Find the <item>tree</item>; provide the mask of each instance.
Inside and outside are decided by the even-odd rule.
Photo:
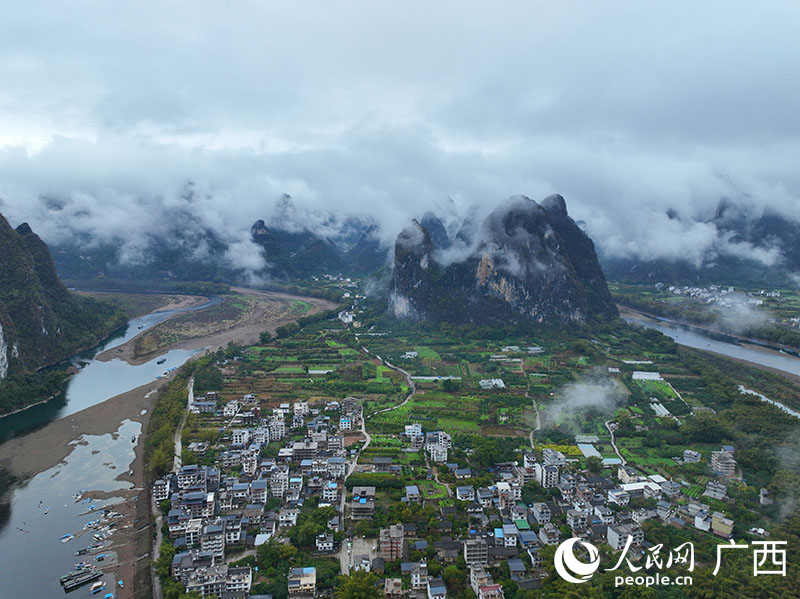
[[[382,591],[376,586],[378,579],[374,574],[361,570],[357,570],[352,572],[349,576],[342,577],[343,582],[336,591],[334,595],[335,599],[380,599],[383,595]]]
[[[259,341],[261,344],[265,344],[269,343],[272,339],[272,334],[267,330],[263,331],[259,334]]]
[[[587,458],[587,471],[594,473],[599,473],[602,469],[602,459],[597,456],[591,456]]]

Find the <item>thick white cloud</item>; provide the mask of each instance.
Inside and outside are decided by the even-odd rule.
[[[347,2],[208,2],[67,3],[35,1],[4,9],[0,32],[0,208],[15,224],[25,219],[50,242],[81,231],[99,239],[122,239],[126,259],[137,260],[150,235],[165,229],[187,209],[229,241],[240,242],[253,220],[270,216],[276,197],[290,192],[299,207],[371,215],[384,225],[384,237],[390,240],[407,220],[452,197],[457,205],[491,205],[517,192],[536,198],[559,191],[604,251],[616,256],[685,257],[699,263],[712,252],[754,253],[721,237],[713,227],[692,220],[710,216],[721,197],[748,200],[756,212],[767,203],[798,219],[800,215],[800,174],[795,166],[800,145],[799,80],[800,46],[795,30],[800,14],[798,3],[678,2],[661,5],[631,2],[383,3]],[[243,263],[258,264],[247,243],[239,247]],[[197,190],[191,203],[182,194],[189,180]],[[764,263],[776,260],[771,252],[761,252]],[[668,208],[682,218],[666,218]]]

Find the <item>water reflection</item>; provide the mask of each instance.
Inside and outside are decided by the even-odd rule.
[[[84,534],[62,544],[59,539],[62,535],[79,533],[87,522],[98,519],[98,514],[87,514],[90,505],[99,508],[112,504],[120,499],[99,500],[93,499],[76,503],[72,496],[82,489],[110,492],[132,488],[131,482],[114,480],[121,474],[127,473],[134,458],[135,445],[129,440],[141,433],[141,424],[125,419],[116,432],[93,436],[84,436],[73,442],[75,449],[61,464],[40,473],[28,481],[14,488],[6,508],[7,524],[0,529],[0,579],[3,585],[2,596],[36,599],[48,599],[64,595],[57,578],[83,558],[75,557],[74,553],[94,542],[90,534]]]
[[[164,321],[173,314],[205,309],[221,302],[221,298],[215,297],[203,303],[191,307],[154,313],[131,320],[126,327],[120,329],[98,346],[75,356],[69,361],[53,368],[65,371],[71,367],[81,369],[66,381],[61,392],[50,401],[33,406],[23,411],[0,419],[0,443],[39,428],[54,420],[79,411],[144,384],[171,368],[180,366],[198,350],[172,350],[137,367],[117,359],[106,362],[95,360],[95,356],[104,351],[116,348],[141,333]],[[158,364],[164,357],[166,362]]]

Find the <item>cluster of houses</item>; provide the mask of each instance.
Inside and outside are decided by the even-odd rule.
[[[645,520],[656,517],[672,527],[690,527],[730,539],[734,522],[724,514],[695,498],[679,502],[690,485],[657,475],[645,475],[629,465],[620,464],[614,478],[573,470],[563,453],[551,448],[523,452],[521,462],[495,463],[490,470],[492,483],[478,487],[466,484],[480,473],[447,461],[453,439],[444,431],[424,431],[419,423],[406,424],[403,435],[412,450],[424,451],[438,468],[451,470],[456,480],[450,496],[459,503],[440,505],[439,537],[430,548],[413,523],[399,522],[379,531],[377,557],[354,556],[353,568],[382,572],[386,562],[400,562],[400,571],[410,582],[391,576],[381,581],[386,596],[444,599],[448,591],[442,579],[428,574],[427,560],[407,561],[412,548],[444,564],[455,563],[462,556],[469,570],[469,584],[478,599],[503,599],[503,588],[490,575],[490,569],[505,564],[519,588],[538,588],[543,572],[540,548],[558,544],[570,536],[622,550],[628,543],[631,559],[641,557],[648,546],[641,527]],[[219,406],[219,399],[208,395],[197,405],[212,401],[230,423],[224,448],[217,447],[214,459],[202,460],[206,465],[188,464],[153,484],[155,501],[170,501],[166,524],[177,550],[172,565],[172,576],[203,597],[218,596],[247,599],[254,575],[249,567],[231,567],[228,550],[250,548],[285,535],[296,523],[305,500],[316,496],[320,506],[336,506],[337,512],[314,543],[318,554],[330,554],[338,549],[332,533],[344,529],[344,516],[355,522],[374,519],[378,496],[375,486],[354,486],[348,495],[343,484],[355,462],[355,453],[345,450],[344,435],[362,426],[362,405],[353,397],[327,403],[324,410],[312,409],[307,402],[282,403],[269,414],[261,414],[252,395]],[[716,501],[726,500],[726,480],[736,476],[735,448],[726,445],[710,454],[710,465],[717,478],[709,481],[702,495]],[[289,596],[314,596],[317,592],[316,569],[302,566],[288,572]],[[534,481],[546,491],[530,506],[522,502],[523,486]],[[454,534],[452,520],[459,511],[468,513],[470,525],[466,534]],[[417,485],[406,486],[403,501],[413,503],[426,501]],[[372,470],[390,473],[399,469],[389,459],[373,458]],[[700,453],[686,449],[682,461],[690,463],[702,460]],[[264,457],[264,449],[271,443],[282,444],[273,457]],[[189,446],[202,455],[209,449],[205,442]],[[654,499],[646,504],[631,501],[636,498]],[[772,501],[764,490],[761,503]]]
[[[434,545],[437,562],[454,563],[462,556],[469,569],[470,586],[479,599],[496,599],[504,597],[502,586],[493,581],[489,570],[505,563],[512,579],[522,588],[538,589],[543,571],[539,551],[543,546],[558,545],[568,537],[577,537],[596,544],[606,543],[617,552],[629,545],[629,557],[634,560],[642,557],[648,546],[641,526],[647,519],[658,518],[666,524],[680,528],[691,527],[726,539],[732,536],[734,522],[722,513],[695,499],[679,502],[689,486],[658,475],[644,475],[631,466],[619,465],[615,478],[568,471],[566,457],[560,452],[545,447],[539,459],[534,452],[524,452],[522,462],[497,463],[493,466],[494,482],[488,487],[456,486],[454,497],[465,504],[471,523],[468,533],[457,538],[446,534],[453,529],[448,518],[456,513],[455,507],[440,507],[440,532],[444,533]],[[417,539],[415,525],[399,523],[381,531],[379,537],[379,557],[389,561],[404,560],[407,548],[427,549],[426,541]],[[403,574],[415,572],[410,590],[428,598],[444,599],[448,591],[441,579],[427,576],[425,561],[418,563],[401,562]],[[522,487],[531,480],[552,491],[547,500],[525,505],[522,501]],[[714,499],[725,500],[726,485],[718,480],[710,480],[704,494]],[[402,579],[388,578],[383,582],[386,596],[402,596]],[[405,501],[422,501],[416,486],[406,487]],[[632,507],[631,502],[635,498],[655,499],[655,507]],[[470,470],[447,464],[455,472],[461,471],[465,480],[471,477]],[[359,498],[374,496],[374,489],[359,489]],[[726,447],[720,451],[732,454],[734,448]]]
[[[344,501],[344,482],[350,462],[344,443],[344,433],[361,426],[361,406],[355,398],[327,402],[324,411],[310,408],[307,402],[284,403],[273,409],[271,414],[260,414],[252,394],[230,401],[222,407],[222,415],[230,420],[230,433],[223,436],[227,445],[214,456],[213,465],[186,464],[154,483],[152,491],[156,502],[170,501],[166,524],[177,551],[172,564],[172,576],[184,584],[188,592],[197,591],[202,597],[221,596],[232,599],[249,597],[252,574],[250,567],[228,567],[227,550],[257,547],[295,525],[304,501],[316,496],[320,506],[337,505]],[[289,593],[303,594],[314,585],[315,574],[306,568],[289,577]],[[329,532],[316,539],[317,550],[322,553],[334,552],[333,532],[341,529],[341,519],[335,516],[328,524]],[[214,402],[214,413],[219,414],[218,396],[211,394],[189,406],[196,408]],[[275,457],[263,457],[263,449],[275,442],[282,444]],[[207,443],[193,443],[188,448],[203,457],[209,448]],[[287,433],[293,433],[295,439],[300,431],[306,432],[301,440],[286,440]],[[277,498],[277,507],[268,511],[266,507],[271,498]]]

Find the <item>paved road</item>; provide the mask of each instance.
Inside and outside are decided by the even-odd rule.
[[[369,415],[368,419],[378,414],[390,411],[395,410],[405,405],[409,402],[416,392],[416,387],[410,373],[409,373],[403,369],[393,365],[387,361],[383,360],[380,356],[376,356],[385,366],[402,374],[407,379],[409,393],[403,402],[394,406],[376,411]],[[367,350],[362,345],[362,349]]]
[[[434,480],[439,484],[443,485],[446,489],[449,497],[453,498],[453,493],[450,484],[440,481],[439,476],[438,469],[435,468],[434,469],[426,453],[426,463],[428,470],[434,474]]]
[[[153,565],[151,566],[152,588],[152,595],[153,599],[162,599],[163,593],[160,580],[156,572],[155,564],[159,557],[160,547],[163,539],[162,530],[163,519],[159,508],[151,494],[151,509],[155,517],[156,536],[152,550],[152,555]]]
[[[347,576],[352,566],[353,555],[369,554],[373,558],[377,555],[375,542],[368,539],[352,539],[353,546],[348,546],[348,540],[343,542],[338,554],[340,562],[341,573]],[[403,402],[394,406],[376,411],[365,417],[362,406],[361,431],[365,438],[365,442],[361,449],[362,452],[371,444],[371,436],[366,429],[366,420],[380,413],[395,410],[407,404],[416,392],[416,386],[409,373],[403,369],[393,365],[376,355],[377,359],[389,368],[398,372],[404,376],[408,385],[408,393]],[[345,523],[345,512],[347,492],[344,487],[340,500],[340,513],[344,529]],[[354,472],[357,465],[358,454],[349,463],[345,480]],[[371,355],[370,351],[359,342],[360,349],[366,354]],[[452,495],[448,484],[442,483],[446,486],[448,493]]]
[[[182,431],[188,414],[188,410],[194,402],[194,378],[190,377],[187,386],[187,393],[188,397],[187,406],[187,411],[183,416],[174,436],[174,461],[173,472],[177,472],[182,467]]]
[[[529,437],[531,448],[535,450],[534,437],[534,433],[541,429],[541,419],[540,414],[536,400],[530,397],[530,380],[522,364],[520,364],[520,369],[527,382],[527,386],[525,394],[525,397],[531,399],[532,404],[536,417],[536,427],[530,432]]]
[[[346,540],[340,547],[339,555],[341,570],[341,574],[348,575],[351,563],[351,554]],[[346,529],[345,522],[345,514],[347,490],[343,483],[340,499],[340,506],[339,511],[342,522],[342,529]],[[362,407],[361,431],[365,438],[365,442],[361,449],[361,452],[368,447],[371,441],[371,435],[366,431],[365,420],[363,414],[363,404]],[[360,453],[351,458],[348,465],[348,469],[342,483],[355,471]]]
[[[612,420],[610,420],[605,422],[605,425],[608,430],[610,434],[612,447],[617,455],[621,461],[624,466],[627,462],[618,449],[615,443],[615,439],[613,429],[611,428]]]

